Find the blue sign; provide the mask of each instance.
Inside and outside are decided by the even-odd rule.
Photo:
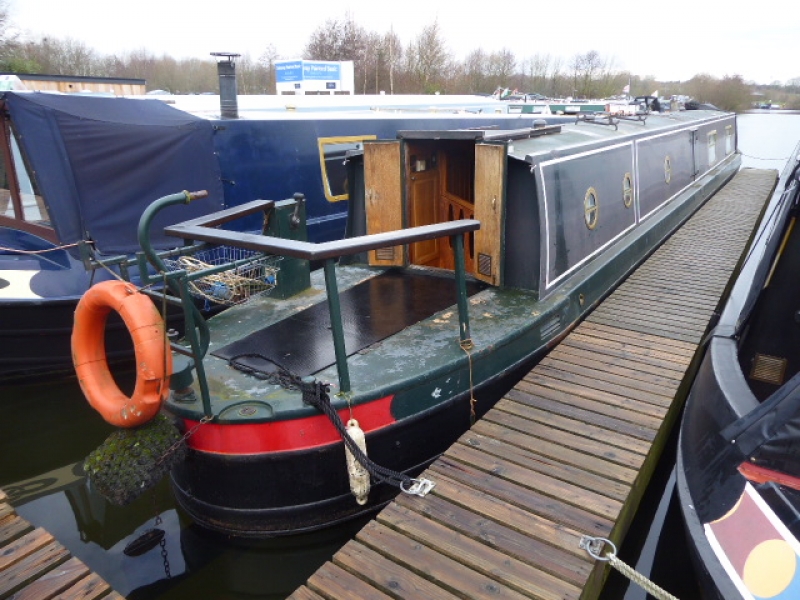
[[[333,62],[315,62],[298,60],[280,63],[276,63],[276,79],[277,83],[284,83],[315,80],[320,81],[339,81],[341,77],[340,68],[340,64]]]
[[[276,63],[275,67],[276,71],[276,82],[281,83],[300,81],[303,79],[303,70],[302,66],[303,61],[298,60],[284,63]]]
[[[340,66],[338,63],[322,62],[311,62],[303,61],[303,78],[306,80],[340,80]]]

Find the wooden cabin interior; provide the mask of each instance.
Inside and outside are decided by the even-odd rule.
[[[465,266],[468,274],[493,285],[500,285],[499,263],[502,244],[502,230],[506,144],[502,142],[478,143],[481,132],[427,132],[427,137],[365,143],[364,156],[367,233],[378,233],[463,219],[478,219],[482,228],[465,238]],[[416,265],[452,270],[454,266],[453,241],[447,237],[412,244],[405,252],[403,248],[384,248],[370,253],[370,265],[395,266]]]

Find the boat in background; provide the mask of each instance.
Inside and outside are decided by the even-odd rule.
[[[708,599],[796,598],[800,593],[800,519],[800,356],[797,345],[800,322],[797,299],[800,292],[800,231],[796,225],[800,204],[800,144],[793,151],[764,214],[717,323],[711,333],[706,352],[687,401],[681,427],[677,465],[678,494],[700,580]]]
[[[71,372],[69,341],[74,309],[79,298],[94,282],[119,276],[105,270],[88,273],[83,264],[88,258],[99,261],[138,250],[136,223],[151,199],[181,189],[205,189],[209,195],[183,212],[168,211],[158,216],[157,231],[184,218],[198,216],[261,198],[288,198],[297,189],[305,189],[309,239],[319,242],[343,238],[348,198],[345,152],[362,147],[363,140],[395,136],[398,129],[533,127],[538,117],[461,111],[431,112],[426,108],[440,96],[406,100],[406,111],[356,110],[345,104],[339,110],[313,111],[242,110],[239,118],[192,114],[153,98],[138,99],[26,92],[0,92],[2,133],[0,140],[0,290],[0,380],[17,380]],[[119,360],[131,357],[129,337],[117,320],[108,346]],[[264,224],[257,216],[236,223],[241,230],[260,232]],[[151,241],[158,250],[176,242],[156,233]],[[85,240],[87,253],[82,257],[74,245]],[[414,102],[427,102],[414,111]]]
[[[350,110],[367,110],[375,112],[400,112],[407,111],[433,113],[507,114],[509,103],[480,95],[406,94],[308,95],[293,94],[289,95],[237,95],[236,106],[240,118],[255,118],[266,112],[320,112]],[[154,96],[132,97],[160,101],[186,112],[200,116],[218,118],[222,116],[222,97],[216,94],[176,95],[167,94]]]
[[[509,130],[403,130],[389,139],[370,141],[348,155],[349,209],[347,238],[319,243],[306,242],[302,196],[279,202],[259,201],[167,227],[165,233],[183,241],[182,255],[228,246],[252,253],[251,262],[265,265],[254,277],[245,277],[246,260],[174,269],[148,242],[147,234],[156,215],[191,201],[192,194],[178,193],[161,198],[148,208],[138,228],[144,253],[157,273],[152,282],[167,279],[170,303],[182,299],[188,322],[185,342],[168,344],[150,309],[127,325],[152,332],[137,358],[139,383],[132,397],[108,387],[104,361],[96,353],[98,306],[114,306],[111,297],[137,298],[131,285],[117,282],[91,288],[79,305],[73,347],[78,379],[90,403],[111,423],[144,430],[155,405],[179,422],[189,453],[170,468],[176,500],[200,526],[235,536],[266,537],[324,528],[379,509],[399,491],[424,495],[434,483],[416,476],[447,448],[548,350],[735,173],[741,161],[736,149],[736,116],[728,113],[697,111],[601,125],[584,122]],[[193,292],[247,299],[205,322],[187,300]],[[233,219],[265,214],[272,228],[265,236],[222,227]],[[248,286],[265,280],[274,285],[270,294],[248,294]],[[320,260],[324,267],[311,273],[308,264]]]
[[[643,116],[664,111],[666,109],[677,111],[679,106],[677,102],[662,103],[656,96],[638,96],[634,98],[622,97],[590,100],[584,99],[557,99],[539,98],[529,99],[527,96],[521,100],[508,100],[508,112],[514,114],[565,115],[581,118],[598,115],[627,116]]]

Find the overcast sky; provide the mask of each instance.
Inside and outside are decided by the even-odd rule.
[[[488,53],[508,48],[519,61],[536,54],[561,57],[566,65],[575,54],[595,50],[617,70],[664,80],[686,80],[701,72],[720,78],[732,74],[757,83],[785,82],[800,75],[797,46],[800,39],[800,6],[796,0],[770,0],[765,3],[712,2],[708,0],[605,3],[585,0],[565,2],[446,2],[442,0],[424,0],[417,4],[371,0],[309,0],[299,1],[241,0],[212,2],[207,0],[136,0],[127,3],[104,0],[9,0],[11,22],[26,34],[75,38],[101,54],[121,53],[144,48],[157,55],[208,58],[211,51],[236,52],[257,59],[271,43],[282,58],[299,58],[312,32],[330,19],[342,19],[348,14],[365,29],[382,34],[393,29],[405,45],[414,39],[424,27],[437,20],[444,40],[453,56],[460,60],[479,47]]]

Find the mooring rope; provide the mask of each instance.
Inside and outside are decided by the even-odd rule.
[[[678,599],[622,561],[617,556],[616,546],[609,540],[605,538],[595,537],[585,535],[581,539],[579,544],[581,548],[585,549],[590,556],[599,561],[608,562],[614,568],[627,578],[641,587],[647,592],[658,600],[678,600]],[[612,550],[604,555],[599,554],[603,544],[608,544]]]
[[[473,371],[471,351],[474,347],[473,341],[469,338],[460,342],[460,347],[466,354],[468,358],[469,378],[470,408],[470,422],[473,426],[477,418],[476,411],[476,400],[474,396]]]
[[[778,158],[769,158],[758,156],[753,155],[739,151],[742,156],[757,160],[770,161],[788,161],[791,156],[782,157]]]
[[[405,474],[379,465],[370,459],[350,436],[344,423],[332,405],[328,394],[330,385],[310,378],[300,379],[293,375],[297,385],[302,392],[303,402],[316,408],[325,414],[337,430],[347,448],[361,465],[379,482],[385,482],[398,488],[406,494],[424,496],[435,485],[428,480],[412,478]]]

